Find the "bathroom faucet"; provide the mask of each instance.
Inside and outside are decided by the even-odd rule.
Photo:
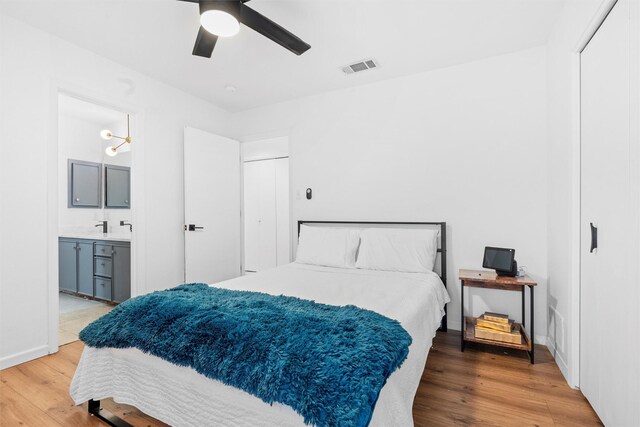
[[[102,230],[103,234],[107,234],[108,232],[108,222],[105,220],[95,225],[95,227],[102,227]]]

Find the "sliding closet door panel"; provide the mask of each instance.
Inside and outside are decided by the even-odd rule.
[[[258,271],[260,260],[260,252],[258,243],[260,234],[260,204],[259,200],[260,184],[260,167],[259,162],[248,162],[243,165],[244,197],[244,207],[243,211],[244,221],[244,270],[251,272]]]
[[[275,248],[277,243],[276,226],[275,171],[273,161],[253,161],[244,163],[244,192],[245,206],[244,210],[245,226],[245,271],[258,271],[268,268],[277,266],[277,256]]]
[[[290,262],[290,217],[289,213],[290,205],[289,197],[290,193],[289,182],[289,158],[273,159],[275,171],[275,191],[276,201],[277,223],[276,227],[277,237],[277,265],[282,265]]]
[[[636,425],[639,405],[638,396],[633,393],[635,379],[629,377],[629,367],[637,364],[637,352],[629,348],[630,340],[637,340],[637,326],[632,321],[638,308],[635,301],[629,298],[631,288],[636,286],[634,269],[638,259],[631,259],[631,249],[637,238],[631,230],[634,217],[631,203],[632,185],[630,171],[630,45],[629,0],[620,0],[582,53],[581,58],[581,313],[580,386],[583,393],[606,425]]]

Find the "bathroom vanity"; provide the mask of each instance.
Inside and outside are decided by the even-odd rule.
[[[89,236],[77,236],[70,235],[59,237],[59,289],[64,292],[116,303],[123,302],[131,297],[131,266],[130,241],[125,239],[113,239],[106,237],[100,239]]]

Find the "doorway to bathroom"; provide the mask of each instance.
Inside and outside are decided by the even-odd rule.
[[[131,194],[132,148],[131,127],[136,125],[128,113],[61,93],[58,96],[58,193],[57,197],[58,213],[58,346],[78,340],[78,334],[88,324],[100,317],[131,296],[131,241],[133,227]]]

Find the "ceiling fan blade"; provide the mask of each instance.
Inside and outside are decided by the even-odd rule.
[[[201,26],[199,30],[194,48],[192,54],[198,56],[209,58],[211,57],[215,46],[218,39],[218,36],[208,32]]]
[[[240,22],[296,54],[300,55],[309,49],[311,46],[284,28],[257,12],[241,3],[240,6]]]

